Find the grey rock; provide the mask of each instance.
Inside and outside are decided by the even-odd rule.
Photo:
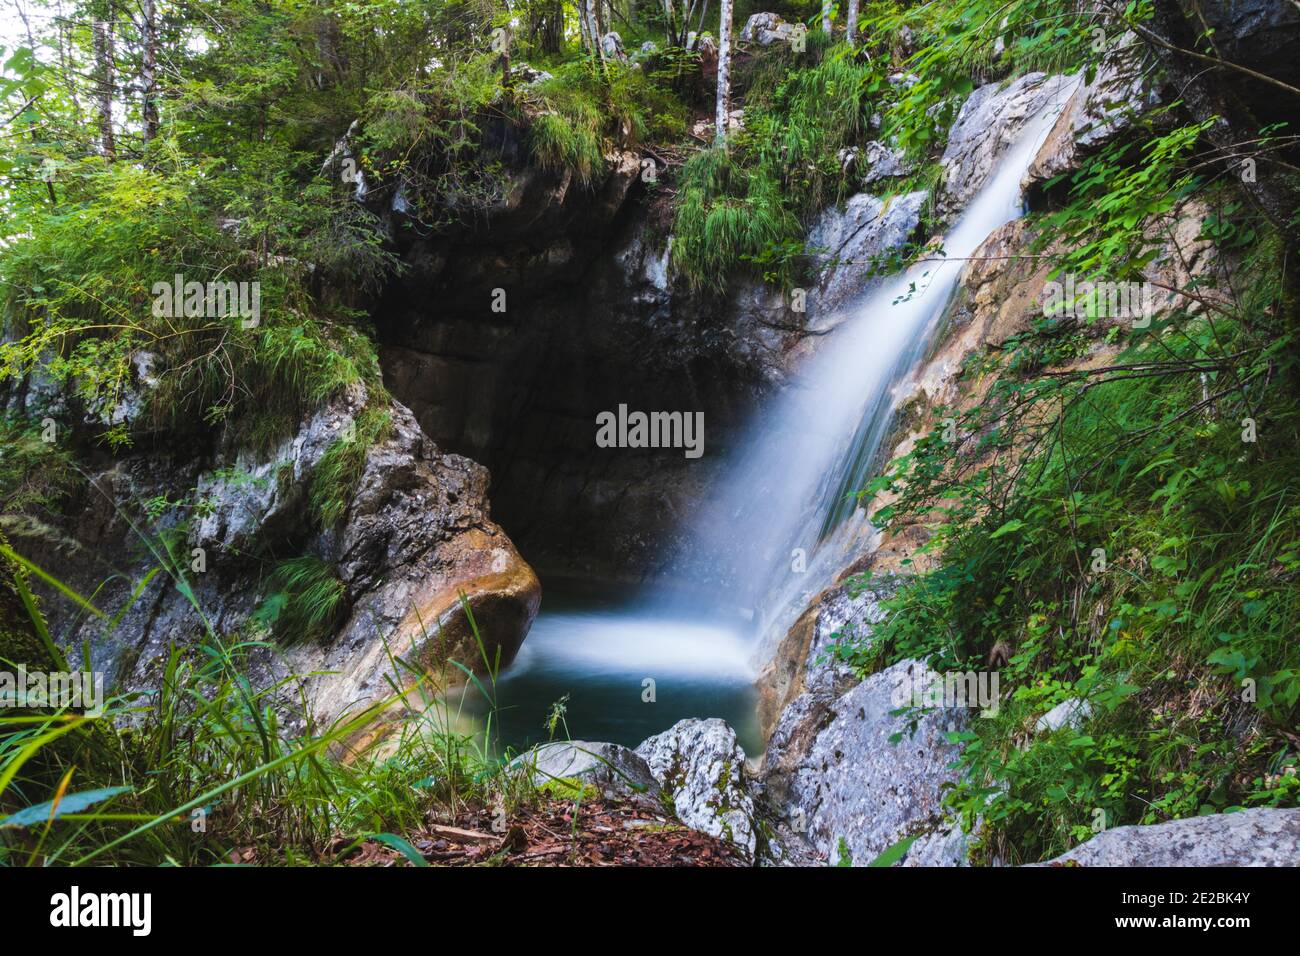
[[[512,76],[526,85],[533,86],[547,81],[553,78],[553,74],[523,62],[512,65],[511,70]]]
[[[1035,725],[1036,732],[1052,732],[1065,727],[1078,730],[1093,714],[1091,703],[1083,699],[1073,698],[1059,703],[1038,719]]]
[[[561,789],[565,780],[575,780],[595,787],[605,798],[628,798],[659,806],[661,788],[643,757],[629,748],[608,742],[572,741],[557,741],[539,746],[516,758],[509,766],[513,769],[529,773],[534,787],[559,784]]]
[[[855,866],[868,863],[902,839],[919,835],[902,862],[906,865],[955,865],[965,860],[965,839],[941,805],[944,790],[959,778],[950,766],[959,756],[959,747],[948,742],[946,734],[966,726],[966,709],[932,709],[921,713],[913,729],[904,716],[892,716],[909,690],[933,679],[935,674],[918,661],[904,661],[868,678],[841,697],[831,700],[813,692],[802,694],[786,708],[771,735],[763,771],[766,798],[795,833],[799,833],[821,861],[837,862],[841,842]],[[889,741],[894,734],[903,735],[896,745]]]
[[[323,455],[354,423],[368,396],[363,385],[356,383],[339,398],[310,414],[303,426],[265,457],[243,448],[235,451],[233,460],[198,477],[197,496],[206,503],[201,518],[192,531],[191,543],[196,546],[216,545],[225,551],[253,551],[256,539],[264,528],[284,522],[295,522],[301,517],[306,489]]]
[[[603,36],[601,41],[602,45],[602,49],[606,57],[615,59],[624,60],[627,58],[622,39],[619,33],[611,31]]]
[[[691,828],[730,840],[753,858],[756,846],[753,802],[746,789],[744,775],[745,756],[737,741],[734,730],[722,720],[689,718],[680,721],[668,730],[641,743],[636,751],[645,761],[672,801],[678,819]]]
[[[50,618],[72,644],[88,639],[110,686],[127,690],[152,689],[173,645],[182,649],[202,639],[205,628],[226,636],[259,634],[261,627],[252,616],[266,591],[266,554],[311,554],[331,564],[344,587],[336,629],[315,643],[250,651],[248,675],[255,687],[278,687],[286,732],[301,730],[307,716],[328,723],[411,684],[411,671],[393,663],[396,657],[459,680],[449,658],[481,670],[482,654],[457,595],[466,594],[489,660],[499,651],[503,665],[511,660],[535,616],[541,593],[536,576],[487,514],[488,472],[465,457],[441,454],[402,404],[391,403],[386,436],[367,449],[361,478],[335,527],[318,529],[308,509],[308,490],[329,446],[343,437],[367,400],[359,384],[303,417],[291,436],[266,455],[224,439],[208,456],[169,461],[149,451],[134,452],[89,479],[93,488],[80,511],[67,517],[68,533],[31,543],[35,559],[78,589],[95,590],[107,606],[124,608],[117,630],[105,638],[98,626],[77,618],[66,602],[51,602]],[[186,588],[175,587],[166,575],[158,575],[136,596],[130,590],[153,566],[137,538],[138,501],[193,500],[189,543],[204,559]],[[151,535],[181,530],[182,509],[173,509],[148,524]],[[69,560],[70,545],[95,559]],[[379,735],[389,727],[387,714],[374,728]],[[202,470],[205,458],[217,466]]]
[[[949,216],[963,208],[980,190],[993,172],[1001,156],[1018,138],[1027,123],[1052,102],[1058,100],[1062,107],[1078,81],[1072,77],[1049,77],[1040,71],[1021,76],[1005,87],[998,83],[985,84],[972,92],[962,107],[949,133],[947,144],[941,159],[944,169],[942,190],[938,199],[938,211],[943,216]]]
[[[831,591],[821,602],[805,664],[805,688],[811,692],[829,694],[835,696],[850,689],[856,681],[854,668],[829,658],[830,645],[847,638],[862,641],[869,639],[872,628],[883,616],[879,603],[880,596],[875,590],[868,590],[854,595],[842,586]]]
[[[131,428],[137,424],[146,407],[148,394],[159,382],[155,367],[158,360],[156,353],[142,349],[131,356],[132,375],[115,398],[93,403],[86,411],[85,419],[86,424],[98,424],[108,426],[126,425]]]
[[[1106,55],[1091,83],[1080,85],[1071,96],[1027,171],[1023,181],[1025,185],[1048,179],[1077,168],[1082,157],[1111,141],[1131,124],[1133,118],[1159,104],[1159,94],[1146,67],[1145,48],[1132,33],[1121,36]]]
[[[867,143],[863,150],[862,157],[865,163],[865,169],[862,179],[862,185],[869,185],[883,179],[910,175],[916,168],[916,164],[907,160],[903,151],[896,147],[891,147],[874,140]]]
[[[785,22],[778,14],[770,12],[761,12],[750,15],[740,34],[740,41],[745,42],[755,42],[762,46],[768,46],[775,42],[787,42],[794,34],[796,25]]]
[[[1300,809],[1257,809],[1187,818],[1154,825],[1117,827],[1100,833],[1081,845],[1039,866],[1065,865],[1143,867],[1176,866],[1199,867],[1237,866],[1300,866]]]
[[[842,209],[832,208],[819,215],[809,232],[807,244],[822,265],[818,284],[809,297],[815,317],[819,319],[830,316],[871,287],[876,280],[872,268],[891,252],[901,248],[917,228],[927,192],[917,191],[885,200],[869,194],[860,193],[850,198]]]

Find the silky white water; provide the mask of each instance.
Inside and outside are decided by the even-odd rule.
[[[875,286],[857,301],[780,398],[760,411],[721,485],[721,492],[700,511],[682,565],[693,569],[752,620],[747,630],[755,644],[755,661],[763,661],[792,621],[854,556],[873,547],[873,530],[855,496],[864,486],[900,393],[906,393],[907,376],[917,367],[954,293],[963,266],[992,232],[1022,214],[1021,179],[1075,85],[1061,80],[1050,104],[1026,125],[1015,143],[1005,151],[992,175],[941,241],[942,252]]]
[[[857,499],[909,374],[918,366],[955,290],[963,266],[992,232],[1023,213],[1020,181],[1075,84],[1064,80],[1047,108],[1027,123],[994,172],[941,241],[943,252],[869,288],[834,328],[784,393],[755,417],[712,497],[694,515],[686,547],[673,564],[708,599],[687,601],[659,591],[600,607],[546,604],[512,668],[500,681],[498,703],[519,708],[535,724],[549,703],[568,693],[570,709],[580,704],[586,717],[568,722],[572,735],[633,744],[684,716],[719,716],[751,726],[738,728],[753,746],[750,683],[792,621],[850,560],[874,546],[874,531]],[[511,741],[521,746],[541,738],[538,726]]]

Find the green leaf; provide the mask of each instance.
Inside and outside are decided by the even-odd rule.
[[[119,794],[130,791],[130,787],[119,786],[94,789],[66,795],[58,802],[57,807],[53,807],[53,801],[48,801],[22,809],[0,821],[0,828],[15,827],[24,827],[44,823],[49,820],[67,814],[78,813],[94,805]]]
[[[903,858],[913,844],[919,839],[920,835],[918,834],[900,840],[885,850],[868,864],[869,867],[890,867]]]
[[[424,858],[410,843],[401,837],[390,833],[373,833],[368,835],[369,838],[385,844],[395,849],[408,859],[415,867],[428,867],[429,863]]]
[[[990,539],[995,539],[1018,530],[1024,526],[1026,523],[1019,519],[1012,519],[1004,524],[990,535]]]

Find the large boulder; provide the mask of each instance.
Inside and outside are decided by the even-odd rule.
[[[511,661],[538,611],[541,583],[488,512],[488,471],[468,459],[443,453],[423,432],[409,409],[394,401],[384,410],[389,425],[368,448],[354,488],[340,488],[342,510],[333,526],[321,528],[311,506],[311,489],[330,451],[339,442],[364,441],[357,423],[370,398],[359,384],[305,414],[290,435],[268,451],[256,451],[231,439],[206,456],[189,451],[170,458],[151,448],[130,454],[89,479],[90,492],[69,510],[70,538],[96,560],[75,560],[59,540],[35,543],[28,553],[67,582],[123,614],[109,636],[53,598],[47,612],[74,645],[86,638],[111,685],[128,690],[153,689],[173,646],[188,650],[213,632],[230,640],[267,636],[257,612],[267,594],[266,573],[278,558],[310,554],[328,566],[342,591],[336,621],[320,639],[286,647],[250,648],[247,670],[255,686],[280,688],[285,729],[297,732],[306,717],[325,725],[420,683],[423,689],[374,724],[368,736],[383,733],[407,708],[421,709],[423,695],[464,679],[453,661],[480,673]],[[182,587],[167,574],[154,575],[137,596],[130,593],[157,563],[140,534],[169,539],[189,578]],[[182,502],[153,519],[141,520],[140,502]]]
[[[745,787],[744,773],[745,755],[738,742],[734,731],[722,719],[683,719],[668,730],[641,743],[635,752],[643,758],[671,801],[678,819],[691,828],[727,839],[739,846],[752,858],[756,848],[753,802]]]
[[[944,791],[959,779],[952,765],[961,752],[946,736],[966,726],[966,709],[934,708],[922,711],[912,720],[896,713],[900,700],[937,677],[922,662],[903,661],[866,679],[843,696],[831,700],[811,691],[800,695],[786,708],[770,739],[762,773],[766,799],[777,815],[783,831],[801,836],[819,860],[836,863],[845,853],[855,865],[865,865],[905,838],[917,837],[903,859],[904,865],[958,865],[966,860],[966,839],[942,806]]]
[[[775,12],[761,12],[750,15],[740,33],[740,40],[747,43],[754,42],[762,46],[768,46],[775,42],[787,42],[795,35],[796,25],[787,22]]]
[[[1300,866],[1300,809],[1257,809],[1195,817],[1146,826],[1125,826],[1103,831],[1086,842],[1039,866],[1192,867],[1255,866]]]
[[[627,56],[621,36],[619,33],[611,31],[605,34],[601,39],[602,49],[607,58],[622,60],[626,60]]]
[[[896,146],[889,146],[873,139],[863,147],[861,159],[865,168],[861,182],[864,187],[884,179],[901,177],[909,175],[916,169],[916,163],[908,159],[904,151]]]
[[[1005,151],[1017,141],[1029,122],[1052,103],[1064,106],[1079,80],[1073,77],[1050,77],[1040,71],[1023,75],[1007,85],[992,83],[977,88],[966,100],[949,132],[947,143],[941,159],[943,167],[943,185],[937,201],[937,209],[941,216],[948,217],[960,211],[979,191],[989,179]]]
[[[654,804],[657,808],[661,799],[661,787],[644,758],[627,747],[607,742],[574,741],[559,741],[541,745],[516,758],[510,765],[511,769],[529,774],[532,784],[565,795],[579,786],[592,786],[606,798],[630,798],[638,802]]]

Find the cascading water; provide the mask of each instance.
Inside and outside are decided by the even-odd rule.
[[[748,753],[761,748],[753,713],[752,680],[792,621],[850,560],[872,547],[874,532],[854,494],[864,486],[908,374],[918,365],[952,297],[963,264],[993,231],[1021,214],[1020,180],[1075,84],[1060,83],[1050,105],[1027,123],[992,175],[942,241],[942,256],[926,259],[870,290],[841,322],[774,406],[765,409],[749,430],[714,499],[705,503],[692,523],[695,531],[676,565],[718,586],[717,600],[706,606],[655,592],[624,601],[547,602],[515,662],[497,685],[502,740],[519,747],[546,737],[543,721],[553,702],[568,694],[566,725],[571,736],[632,744],[686,716],[720,716],[734,725]]]
[[[701,527],[715,527],[720,515],[726,528],[723,548],[705,540],[693,543],[702,553],[726,553],[739,600],[752,610],[756,660],[762,661],[811,599],[856,556],[872,548],[873,531],[855,495],[866,483],[908,375],[917,368],[954,294],[963,266],[992,232],[1023,213],[1020,182],[1075,84],[1062,79],[1048,105],[1026,123],[1015,143],[1003,155],[996,169],[942,240],[942,254],[924,259],[866,294],[800,375],[800,381],[775,408],[766,408],[747,449]]]

